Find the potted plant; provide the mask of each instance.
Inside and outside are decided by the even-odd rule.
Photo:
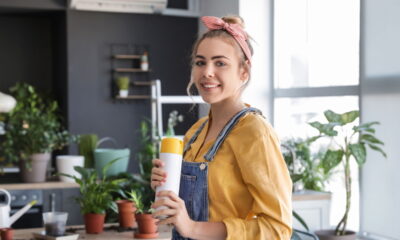
[[[101,179],[98,179],[98,175],[95,169],[76,166],[75,170],[81,174],[81,178],[66,174],[60,174],[74,179],[76,183],[78,183],[80,187],[80,196],[75,199],[80,205],[82,214],[84,215],[84,219],[86,232],[90,234],[97,234],[102,232],[104,227],[105,213],[108,208],[115,208],[114,202],[111,193],[120,191],[120,186],[126,179],[111,179],[107,178],[105,173],[109,167],[120,159],[115,159],[103,167],[103,174]]]
[[[151,207],[152,202],[145,201],[142,199],[142,195],[139,191],[131,190],[133,191],[129,192],[129,196],[136,206],[136,212],[135,216],[138,226],[138,231],[134,233],[134,237],[137,238],[143,238],[147,239],[151,238],[155,238],[159,235],[157,229],[158,229],[156,224],[157,220],[152,216],[153,209]]]
[[[0,144],[1,155],[10,163],[19,163],[23,182],[44,182],[45,180],[47,166],[51,156],[51,151],[62,148],[71,142],[76,140],[76,136],[71,136],[62,126],[58,110],[58,105],[56,101],[46,99],[38,94],[33,86],[26,83],[18,83],[9,90],[17,101],[16,107],[9,113],[5,117],[5,133]]]
[[[359,111],[352,111],[341,114],[338,114],[330,110],[323,112],[328,123],[314,122],[308,123],[319,131],[319,135],[314,138],[326,138],[330,139],[332,143],[335,143],[335,148],[329,148],[324,155],[322,162],[325,174],[329,172],[340,164],[343,164],[344,170],[344,176],[346,192],[346,208],[343,216],[334,230],[325,230],[317,231],[316,233],[321,240],[330,239],[355,239],[356,235],[355,232],[347,230],[347,223],[352,193],[351,188],[352,181],[350,169],[350,162],[353,158],[360,168],[362,167],[366,160],[367,153],[366,149],[367,145],[371,150],[379,151],[386,158],[386,153],[380,148],[384,143],[375,137],[375,128],[372,126],[380,123],[376,122],[370,122],[352,126],[352,124],[359,116]]]
[[[126,97],[128,96],[129,88],[130,81],[128,76],[120,76],[116,78],[116,83],[118,87],[119,91],[119,96],[122,97]]]

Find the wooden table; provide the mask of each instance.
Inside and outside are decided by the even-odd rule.
[[[80,234],[79,235],[79,239],[90,240],[115,240],[134,239],[138,239],[133,236],[134,235],[133,231],[118,232],[115,228],[110,228],[110,226],[115,226],[115,224],[107,224],[103,233],[99,234],[86,234],[83,226],[77,226],[67,227],[67,229],[77,229],[76,233]],[[32,228],[30,229],[20,229],[14,230],[14,240],[27,240],[34,239],[32,233],[35,232],[40,232],[44,230],[44,228]],[[164,225],[159,227],[159,237],[152,240],[170,240],[172,235],[171,234],[172,227],[169,227]]]

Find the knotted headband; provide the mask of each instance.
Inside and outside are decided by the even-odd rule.
[[[220,30],[220,29],[224,30],[230,34],[238,43],[243,51],[248,60],[251,66],[251,52],[249,46],[246,41],[248,38],[247,34],[239,24],[230,24],[224,21],[220,18],[211,16],[203,16],[205,17],[201,17],[201,20],[206,27],[210,30]]]

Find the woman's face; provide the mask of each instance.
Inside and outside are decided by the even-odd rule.
[[[248,78],[248,75],[244,68],[240,66],[240,57],[237,49],[228,42],[220,38],[206,38],[199,44],[192,69],[192,77],[193,81],[204,101],[210,104],[234,102],[240,100],[241,88]]]

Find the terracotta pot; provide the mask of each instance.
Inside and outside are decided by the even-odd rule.
[[[103,232],[104,227],[105,215],[106,214],[99,214],[89,213],[84,215],[84,218],[86,233],[91,234],[97,234]]]
[[[47,166],[49,161],[51,157],[51,153],[37,153],[30,156],[29,155],[29,160],[31,163],[31,168],[27,168],[24,160],[20,162],[21,177],[23,182],[32,183],[41,182],[45,182],[46,180],[46,176]]]
[[[345,235],[340,236],[336,236],[335,234],[335,230],[318,230],[320,231],[315,231],[315,233],[319,238],[321,240],[355,240],[356,238],[357,237],[355,232],[353,231],[346,231]]]
[[[0,228],[1,234],[1,239],[4,240],[12,240],[13,238],[14,230],[11,228],[2,228],[1,230]]]
[[[151,214],[137,214],[135,215],[138,226],[138,231],[134,235],[135,238],[147,238],[147,239],[151,238],[155,238],[158,236],[157,225],[155,224],[157,220],[153,218]]]
[[[120,227],[125,228],[133,228],[135,224],[135,213],[136,209],[134,206],[133,202],[128,200],[119,200],[117,201],[116,202],[118,207],[119,221]]]

